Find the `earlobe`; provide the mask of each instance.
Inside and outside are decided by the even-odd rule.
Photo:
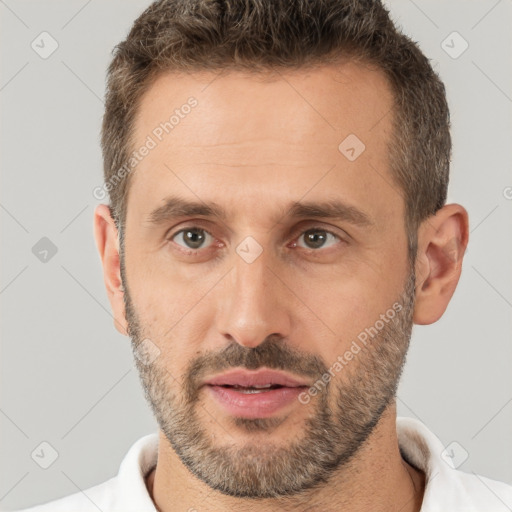
[[[416,265],[416,288],[415,305],[413,321],[417,324],[424,325],[434,323],[443,315],[456,288],[461,274],[463,257],[467,246],[469,233],[467,211],[459,204],[449,204],[440,209],[436,214],[423,222],[418,232],[418,251]]]
[[[113,312],[115,328],[123,335],[127,335],[127,326],[124,303],[124,291],[123,284],[121,279],[118,232],[107,205],[101,204],[96,207],[94,215],[94,233],[97,247],[103,268],[104,280],[108,298]]]

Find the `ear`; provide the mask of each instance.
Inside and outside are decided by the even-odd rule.
[[[124,293],[120,271],[119,243],[118,232],[107,205],[101,204],[96,207],[94,215],[94,234],[96,242],[103,268],[105,286],[114,316],[114,325],[119,332],[124,335],[128,335],[124,301]]]
[[[416,281],[415,304],[413,320],[416,324],[424,325],[434,323],[443,315],[454,292],[461,274],[463,257],[468,243],[469,232],[468,217],[467,211],[459,204],[449,204],[440,209],[437,213],[424,221],[418,229],[418,249],[416,263]]]

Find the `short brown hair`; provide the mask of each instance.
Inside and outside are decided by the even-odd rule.
[[[161,72],[235,69],[257,71],[304,67],[336,62],[348,57],[373,65],[385,73],[394,93],[393,123],[394,129],[389,149],[392,175],[405,200],[405,226],[408,237],[410,262],[415,261],[418,225],[445,204],[448,184],[451,143],[449,128],[449,113],[443,84],[425,56],[413,41],[396,29],[386,9],[379,0],[160,0],[151,4],[136,20],[127,38],[115,47],[113,59],[108,69],[106,100],[102,131],[102,144],[105,183],[110,183],[129,157],[136,113],[141,97]],[[122,248],[130,174],[109,189],[111,212],[118,228]]]

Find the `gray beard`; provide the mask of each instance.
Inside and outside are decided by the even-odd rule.
[[[162,358],[157,358],[154,363],[146,365],[134,357],[147,401],[150,405],[161,430],[180,459],[190,472],[213,489],[229,496],[260,499],[291,497],[326,484],[335,473],[349,469],[351,460],[371,434],[387,407],[393,402],[409,345],[413,322],[415,274],[411,272],[403,292],[397,300],[403,307],[360,351],[305,407],[313,407],[315,412],[304,421],[303,433],[285,445],[277,445],[271,442],[271,432],[286,421],[286,417],[276,417],[252,419],[236,417],[230,418],[234,431],[264,432],[268,434],[269,443],[248,442],[238,446],[213,442],[198,413],[201,409],[199,385],[205,376],[235,367],[255,369],[263,366],[315,378],[329,372],[329,367],[315,355],[295,352],[281,340],[271,336],[255,348],[246,348],[234,342],[218,352],[205,353],[193,359],[183,373],[181,386],[176,390],[177,385],[167,369],[159,363]],[[134,352],[145,337],[128,292],[127,284],[124,280],[126,316]],[[158,346],[173,347],[172,343],[164,342]],[[229,442],[229,431],[225,437]]]

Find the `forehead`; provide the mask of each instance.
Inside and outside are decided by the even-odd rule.
[[[203,72],[160,75],[141,98],[134,126],[133,148],[135,152],[150,141],[151,148],[139,162],[133,175],[128,200],[128,212],[134,203],[139,214],[146,213],[150,203],[154,207],[179,188],[187,195],[223,203],[244,194],[248,197],[244,204],[257,207],[259,202],[270,197],[283,204],[303,196],[308,187],[313,194],[325,191],[351,195],[354,200],[370,199],[376,209],[380,203],[386,208],[386,193],[393,193],[395,203],[397,190],[384,192],[372,199],[371,189],[382,188],[383,180],[392,183],[388,159],[388,145],[391,134],[393,96],[387,80],[382,72],[350,61],[336,66],[277,72],[270,76],[231,71],[226,73]]]
[[[383,118],[391,111],[393,99],[388,80],[382,72],[361,63],[347,61],[338,65],[261,73],[248,73],[240,71],[180,73],[164,73],[159,75],[141,98],[135,121],[135,139],[140,140],[170,118],[174,112],[179,116],[179,120],[172,129],[172,139],[185,138],[193,134],[196,143],[200,137],[204,147],[213,143],[231,143],[239,141],[245,136],[254,136],[257,129],[261,136],[272,137],[276,140],[296,140],[302,137],[313,143],[327,138],[326,142],[337,141],[340,135],[350,130],[363,139],[385,134],[389,128],[390,115],[385,123]],[[180,110],[194,97],[198,105],[193,110],[192,120],[184,122]],[[193,119],[199,117],[202,121],[194,123]],[[197,133],[198,124],[202,124],[201,129]],[[377,122],[381,126],[374,131]],[[181,144],[185,140],[175,140]]]

